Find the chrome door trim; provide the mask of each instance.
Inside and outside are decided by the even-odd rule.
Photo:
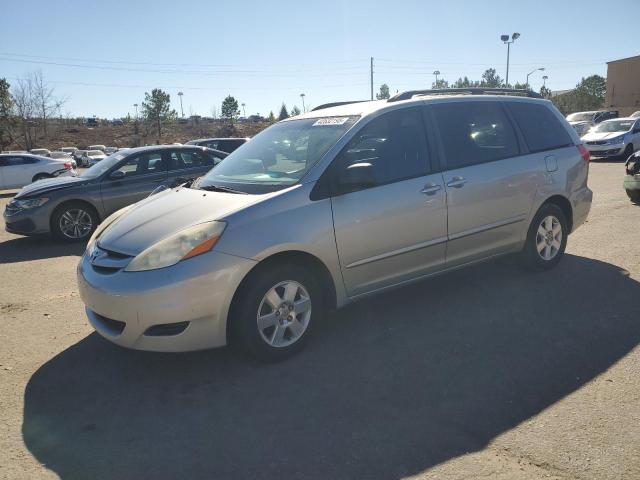
[[[444,243],[448,240],[447,237],[439,237],[431,240],[388,252],[353,262],[345,267],[347,269],[363,265],[388,258],[399,255]]]
[[[450,234],[448,239],[453,240],[484,232],[490,230],[501,227],[521,222],[527,219],[527,215],[522,214],[518,216],[509,218],[504,220],[481,226],[461,232],[454,234]]]

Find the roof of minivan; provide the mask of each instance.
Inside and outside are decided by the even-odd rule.
[[[453,100],[458,101],[479,101],[496,100],[503,101],[548,102],[548,100],[511,95],[489,95],[445,94],[436,94],[434,95],[418,95],[410,99],[391,102],[385,100],[363,101],[330,107],[305,113],[297,116],[289,118],[283,121],[295,120],[309,118],[317,118],[335,116],[363,116],[373,112],[402,105],[420,104],[427,100],[434,103]]]

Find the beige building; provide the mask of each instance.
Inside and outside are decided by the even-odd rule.
[[[626,116],[636,111],[640,110],[640,55],[632,57],[607,62],[607,87],[605,105],[607,109],[613,109],[618,110],[621,116]]]

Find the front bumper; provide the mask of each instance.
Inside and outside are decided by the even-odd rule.
[[[608,157],[621,155],[624,151],[626,147],[625,143],[615,144],[593,145],[586,143],[585,146],[589,152],[591,156],[596,157]]]
[[[166,268],[140,272],[127,272],[120,270],[114,273],[101,273],[93,267],[85,252],[77,268],[77,274],[80,296],[86,306],[87,315],[91,324],[100,335],[121,346],[141,350],[172,352],[189,351],[222,346],[227,342],[226,330],[229,307],[235,292],[241,281],[256,263],[252,260],[213,251]]]
[[[35,208],[11,212],[7,207],[2,215],[5,223],[5,230],[10,233],[22,235],[36,235],[45,234],[50,232],[50,224],[51,208],[46,202],[44,205]]]

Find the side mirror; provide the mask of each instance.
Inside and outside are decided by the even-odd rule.
[[[126,173],[120,170],[117,170],[113,171],[109,174],[109,178],[113,180],[118,180],[123,179],[126,175]]]
[[[342,194],[351,192],[371,187],[376,185],[375,177],[372,164],[367,162],[360,162],[351,165],[339,173],[338,184],[339,193]]]

